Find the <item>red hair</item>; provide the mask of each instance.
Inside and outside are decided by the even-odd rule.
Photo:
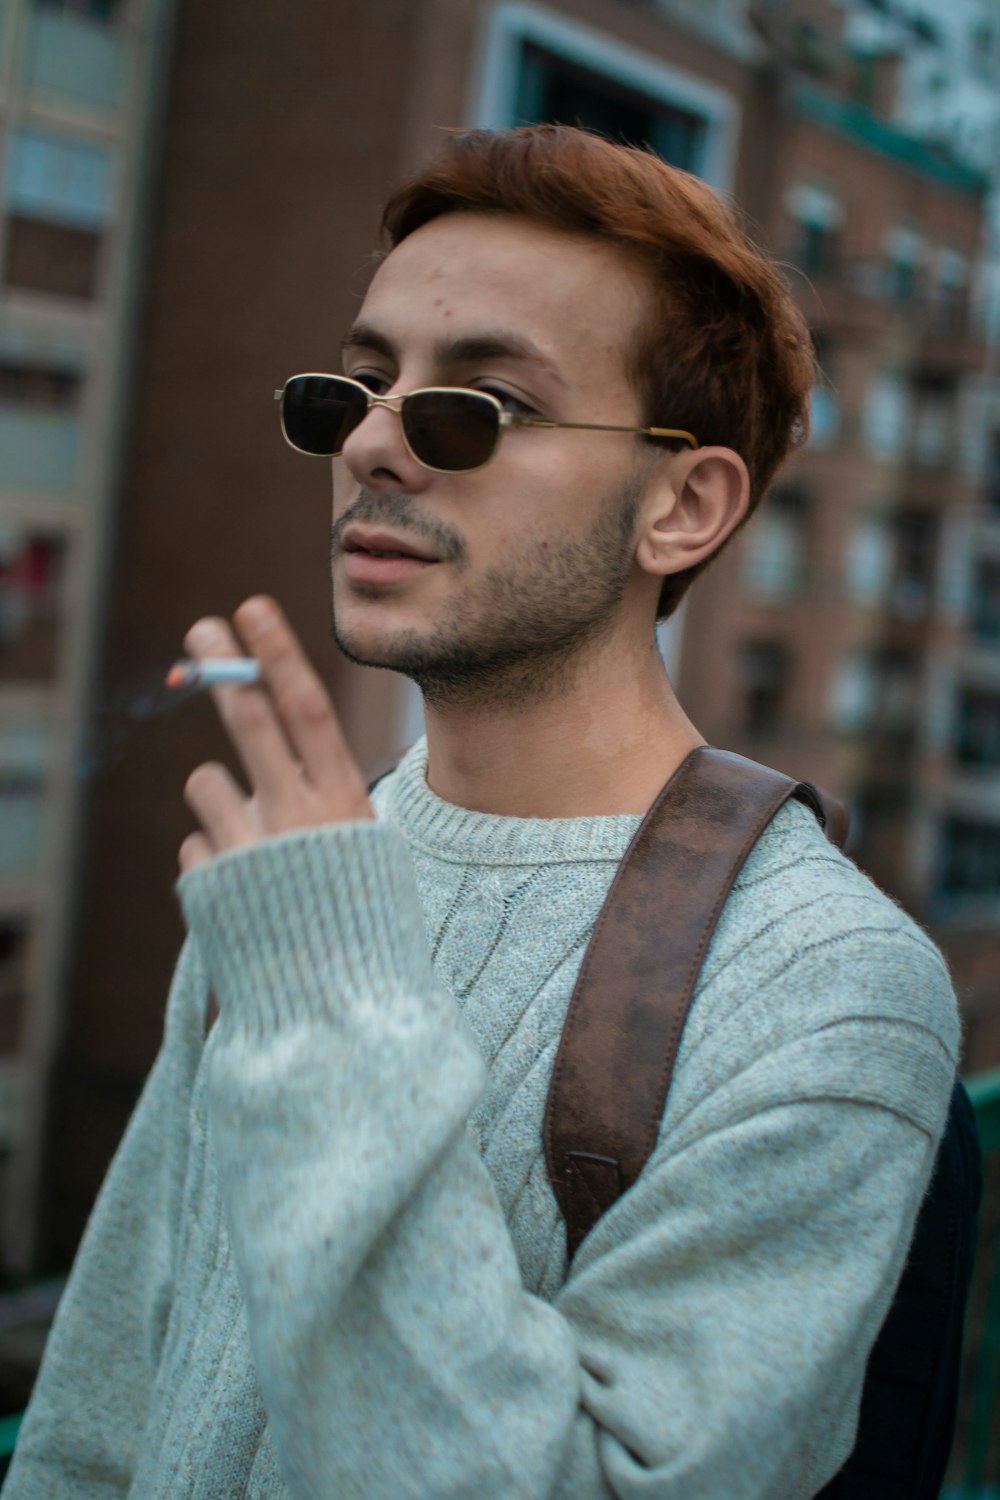
[[[669,165],[650,152],[618,144],[572,126],[541,125],[496,132],[474,131],[451,134],[430,164],[391,195],[382,218],[383,240],[389,250],[432,218],[458,211],[513,214],[564,231],[597,236],[615,245],[646,269],[652,312],[626,350],[627,370],[643,406],[642,424],[680,427],[696,434],[701,444],[733,448],[746,461],[751,483],[750,512],[759,503],[784,457],[808,432],[809,394],[814,381],[814,360],[809,332],[775,264],[745,234],[718,195],[699,178]],[[657,614],[669,615],[704,564],[664,579]]]

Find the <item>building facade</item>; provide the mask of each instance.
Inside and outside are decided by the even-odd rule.
[[[5,1270],[29,1264],[41,1177],[41,1142],[59,1033],[80,846],[82,730],[102,624],[100,604],[110,566],[113,500],[128,407],[134,296],[151,168],[158,79],[168,42],[166,6],[155,0],[0,0],[0,1195]]]
[[[996,32],[991,9],[971,0],[936,21],[919,6],[772,4],[758,8],[783,122],[772,134],[772,199],[751,204],[770,244],[795,270],[791,282],[812,330],[823,373],[814,398],[812,439],[787,467],[756,522],[691,600],[680,687],[697,721],[711,738],[837,789],[853,805],[855,857],[934,932],[951,961],[967,1024],[965,1067],[972,1072],[1000,1062],[1000,1025],[994,979],[1000,967],[1000,770],[997,602],[997,331],[991,303],[997,259],[996,174],[982,143],[999,122],[997,94],[981,88],[984,74],[996,78]],[[927,75],[928,58],[952,107],[929,112],[913,79]]]

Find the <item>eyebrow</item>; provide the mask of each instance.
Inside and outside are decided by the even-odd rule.
[[[442,366],[467,364],[498,359],[511,359],[536,366],[562,385],[567,382],[556,367],[529,338],[512,330],[486,329],[453,339],[439,339],[434,346],[435,362]],[[391,339],[371,324],[359,320],[349,330],[342,344],[342,352],[352,349],[367,349],[394,360],[399,352]]]

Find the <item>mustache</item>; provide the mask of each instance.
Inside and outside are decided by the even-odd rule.
[[[343,533],[353,523],[394,526],[404,530],[415,541],[426,544],[440,560],[462,564],[466,557],[466,544],[457,529],[423,514],[412,498],[401,492],[373,492],[362,489],[358,496],[331,527],[331,559],[340,551]]]

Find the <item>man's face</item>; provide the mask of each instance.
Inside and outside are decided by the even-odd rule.
[[[350,658],[407,672],[421,685],[429,702],[485,697],[517,700],[542,688],[591,641],[615,628],[627,592],[642,578],[633,557],[636,513],[656,450],[641,449],[632,434],[525,428],[506,429],[494,459],[473,473],[438,474],[421,467],[404,446],[398,415],[375,408],[350,436],[334,462],[333,592],[335,637]],[[380,266],[343,352],[343,370],[379,394],[399,395],[424,386],[464,386],[491,391],[508,409],[563,421],[640,425],[639,402],[625,375],[624,351],[647,306],[639,274],[612,247],[505,216],[454,214],[434,220],[404,240]],[[372,557],[413,547],[420,561]]]

